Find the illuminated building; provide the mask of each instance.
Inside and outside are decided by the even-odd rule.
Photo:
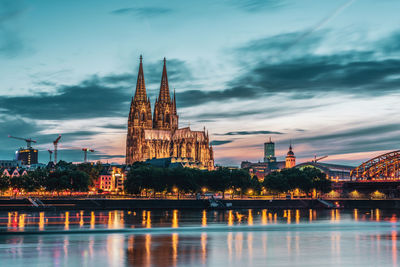
[[[103,170],[101,171],[99,176],[97,180],[96,180],[94,184],[96,189],[99,190],[106,192],[123,192],[124,188],[124,182],[126,178],[126,171],[124,167],[120,166],[105,166]]]
[[[275,151],[275,144],[276,143],[272,142],[271,137],[270,137],[268,142],[264,143],[264,162],[276,162]]]
[[[295,158],[294,153],[292,149],[292,147],[290,144],[289,149],[289,150],[286,157],[285,162],[286,162],[285,167],[287,168],[291,168],[295,167],[296,163],[296,156]]]
[[[143,71],[142,57],[140,57],[140,62],[135,95],[131,102],[128,124],[128,128],[126,148],[126,164],[130,165],[136,162],[150,159],[173,158],[187,158],[199,163],[211,171],[214,167],[213,150],[209,142],[208,132],[204,131],[193,131],[188,127],[179,129],[178,124],[179,117],[177,113],[175,92],[171,100],[168,82],[165,57],[159,94],[156,100],[153,115],[152,117],[150,100],[147,96]]]
[[[17,161],[21,161],[22,165],[26,165],[37,164],[38,162],[38,151],[37,149],[29,148],[20,148],[16,153],[16,159]]]
[[[243,169],[247,169],[252,176],[257,176],[259,180],[263,180],[265,176],[272,172],[273,171],[285,168],[287,162],[283,161],[277,161],[277,158],[275,156],[275,143],[273,143],[270,137],[268,142],[264,143],[264,162],[261,162],[255,163],[247,161],[243,161],[241,164],[241,168]]]

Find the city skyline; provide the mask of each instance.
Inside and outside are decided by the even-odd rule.
[[[57,4],[50,1],[4,1],[0,3],[0,51],[2,84],[0,90],[1,159],[12,159],[14,150],[26,144],[7,138],[8,134],[36,139],[40,162],[48,162],[47,149],[52,149],[52,141],[61,133],[63,137],[59,147],[91,147],[97,151],[89,159],[124,163],[126,130],[130,99],[134,95],[139,55],[143,54],[144,74],[151,103],[155,101],[161,78],[163,56],[167,58],[170,89],[176,88],[176,100],[182,127],[190,125],[193,130],[209,129],[217,164],[237,165],[244,160],[257,161],[263,158],[263,144],[270,135],[277,146],[276,156],[284,158],[291,139],[298,163],[317,156],[330,155],[325,161],[355,165],[384,152],[398,149],[398,135],[400,131],[397,102],[399,95],[400,59],[399,32],[395,1],[338,1],[334,3],[317,3],[310,1],[250,1],[203,2],[191,4],[174,1],[167,5],[161,1],[142,2],[118,1],[91,1]],[[82,151],[60,150],[58,158],[70,161],[82,161]]]

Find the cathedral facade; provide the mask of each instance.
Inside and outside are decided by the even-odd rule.
[[[132,164],[139,161],[145,161],[150,159],[173,158],[182,158],[190,160],[197,163],[205,169],[212,170],[214,166],[213,149],[210,145],[208,132],[204,131],[192,131],[189,127],[179,128],[179,118],[176,107],[175,91],[171,100],[169,88],[166,65],[166,60],[164,57],[164,62],[159,95],[155,102],[154,111],[152,114],[150,100],[147,95],[143,71],[142,56],[140,56],[140,62],[138,74],[135,94],[131,101],[130,111],[128,121],[128,127],[126,147],[126,164]]]

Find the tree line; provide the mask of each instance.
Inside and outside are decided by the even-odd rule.
[[[213,171],[204,171],[195,169],[183,168],[177,168],[171,169],[159,168],[139,163],[133,166],[127,175],[125,183],[125,192],[135,195],[150,194],[155,197],[157,193],[163,195],[171,193],[182,194],[194,194],[206,191],[221,193],[223,198],[225,197],[225,192],[229,192],[232,197],[236,196],[249,195],[259,195],[262,193],[283,193],[290,192],[296,189],[300,190],[308,195],[315,189],[318,192],[324,193],[330,191],[330,182],[322,172],[314,168],[306,168],[302,170],[294,168],[273,172],[266,176],[263,181],[259,181],[256,176],[251,177],[247,170],[241,169],[237,169],[219,168]]]
[[[131,166],[124,183],[125,193],[138,196],[144,194],[148,196],[164,195],[173,193],[179,197],[182,194],[192,194],[208,192],[219,193],[224,197],[227,191],[231,197],[236,196],[287,193],[297,189],[309,196],[314,189],[318,192],[323,193],[330,191],[330,182],[324,173],[314,168],[297,169],[293,168],[273,172],[266,176],[262,182],[256,176],[252,177],[247,170],[222,168],[212,171],[208,171],[186,168],[160,168],[142,163],[137,163]],[[35,192],[39,191],[52,192],[88,192],[90,188],[98,178],[103,167],[100,163],[94,165],[87,163],[77,165],[60,161],[55,168],[47,168],[28,171],[27,175],[16,177],[0,177],[0,192],[11,188],[14,192]]]
[[[76,165],[62,161],[60,161],[55,168],[44,168],[28,171],[26,175],[15,177],[10,177],[3,175],[0,179],[0,192],[12,189],[13,192],[35,192],[39,191],[54,192],[68,191],[71,192],[87,192],[89,188],[98,177],[102,168],[101,164],[94,165],[87,163]]]

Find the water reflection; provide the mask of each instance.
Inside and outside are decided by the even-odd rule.
[[[0,212],[0,231],[12,231],[18,235],[0,235],[0,248],[1,266],[20,266],[28,261],[33,266],[149,266],[219,266],[225,264],[229,266],[259,266],[265,264],[287,266],[293,265],[308,266],[317,264],[327,266],[385,266],[398,264],[398,241],[397,220],[399,213],[395,211],[377,209],[371,210],[307,210],[295,209],[289,210],[254,209],[250,210],[210,211],[203,210],[197,211],[178,210],[168,211],[153,210],[139,211],[92,211],[46,212],[29,213],[25,212]],[[54,229],[61,230],[77,230],[88,231],[83,235],[66,234],[56,235],[21,235],[22,231],[45,231]],[[133,227],[134,232],[106,234],[90,234],[91,229],[116,229]],[[167,230],[153,232],[157,226]],[[194,227],[187,232],[181,229],[190,227]],[[349,230],[353,224],[356,228]],[[216,231],[215,226],[222,229]]]
[[[134,236],[129,236],[128,239],[126,253],[126,261],[129,266],[179,266],[177,265],[185,266],[194,263],[200,263],[206,265],[208,254],[208,235],[204,233],[197,237],[189,236],[182,236],[176,233],[172,233],[171,235],[150,235],[150,234]]]

